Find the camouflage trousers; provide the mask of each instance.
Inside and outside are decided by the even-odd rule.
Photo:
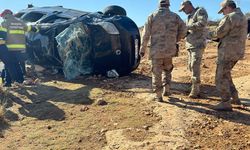
[[[173,57],[168,57],[170,58],[164,58],[152,59],[151,64],[152,62],[152,86],[153,92],[155,92],[156,93],[158,97],[160,97],[162,93],[163,87],[164,86],[168,84],[170,84],[171,80],[171,73],[173,69],[172,58]]]
[[[204,50],[205,49],[188,49],[188,71],[189,69],[192,73],[191,77],[192,83],[200,83],[200,72],[202,57]]]
[[[216,81],[216,87],[220,94],[222,101],[229,101],[231,97],[232,97],[239,94],[232,80],[231,73],[231,71],[237,62],[238,61],[225,61],[223,62],[217,62],[216,75],[215,79]]]

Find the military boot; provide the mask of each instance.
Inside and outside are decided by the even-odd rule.
[[[164,86],[163,91],[163,96],[170,96],[171,95],[170,90],[170,85],[168,84]]]
[[[157,97],[156,96],[155,101],[159,102],[163,102],[163,98],[161,97]]]
[[[189,95],[190,98],[194,98],[194,99],[199,97],[200,91],[200,84],[198,83],[193,83],[192,85],[192,89]]]
[[[162,94],[162,90],[161,91],[157,91],[156,94],[156,95],[154,99],[155,101],[159,102],[163,102]]]
[[[149,98],[153,101],[163,102],[162,94],[162,90],[160,91],[154,91],[151,98]]]
[[[163,100],[162,96],[153,96],[152,101],[163,102]]]
[[[241,102],[238,95],[238,92],[234,92],[233,94],[232,92],[232,98],[231,103],[237,105],[241,105]]]
[[[232,111],[232,106],[230,101],[224,101],[222,102],[221,102],[215,106],[214,107],[215,110],[220,111]]]

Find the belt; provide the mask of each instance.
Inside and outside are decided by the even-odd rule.
[[[0,45],[6,44],[6,41],[2,40],[0,40]]]

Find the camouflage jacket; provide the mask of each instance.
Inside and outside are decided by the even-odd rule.
[[[247,20],[245,16],[239,8],[238,7],[235,11],[229,14],[225,15],[223,19],[220,22],[218,26],[215,31],[209,33],[210,37],[220,39],[220,42],[218,48],[218,61],[228,61],[232,60],[233,61],[238,60],[244,57],[246,39],[247,37]]]
[[[198,7],[189,15],[186,23],[188,31],[188,34],[186,38],[186,48],[189,49],[203,49],[206,47],[206,43],[207,29],[206,30],[208,15],[205,9],[203,8]]]
[[[177,52],[176,43],[181,39],[185,37],[186,33],[186,28],[185,24],[180,17],[176,14],[172,12],[167,8],[160,8],[159,10],[149,16],[142,33],[142,41],[141,52],[145,52],[148,47],[149,49],[149,59],[158,58],[173,57],[176,53]]]

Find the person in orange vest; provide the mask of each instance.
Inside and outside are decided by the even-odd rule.
[[[36,28],[31,26],[27,26],[24,22],[18,19],[14,16],[12,11],[8,9],[6,9],[1,13],[1,17],[5,20],[1,23],[1,26],[7,30],[7,32],[6,45],[10,54],[11,61],[10,59],[11,64],[10,67],[14,67],[15,68],[15,72],[8,72],[8,70],[13,70],[13,68],[11,68],[7,69],[7,71],[5,75],[6,81],[6,86],[10,86],[12,81],[14,82],[23,83],[24,79],[23,75],[24,69],[22,72],[22,68],[21,64],[25,61],[26,55],[26,41],[25,32],[34,31],[32,32],[36,32],[40,31]]]

